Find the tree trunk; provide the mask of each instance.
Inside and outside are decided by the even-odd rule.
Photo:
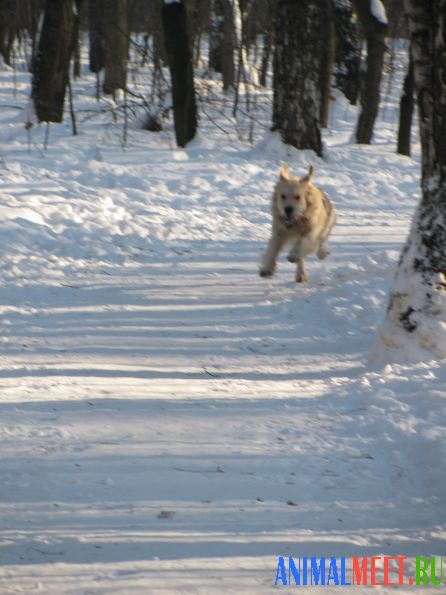
[[[334,75],[336,88],[340,89],[352,105],[356,104],[359,91],[361,55],[358,31],[356,21],[353,17],[352,8],[350,0],[333,0],[336,43],[336,53]]]
[[[446,119],[445,115],[446,95],[446,0],[405,0],[412,36],[412,48],[416,91],[418,103],[422,159],[422,198],[413,219],[410,233],[402,252],[390,298],[387,316],[380,335],[381,343],[390,349],[406,350],[407,357],[446,357]],[[414,351],[413,346],[421,347],[423,351]]]
[[[405,78],[403,88],[403,93],[400,102],[400,113],[398,137],[397,152],[404,155],[410,156],[411,152],[411,129],[414,107],[414,74],[412,54],[409,47],[409,60],[408,71]]]
[[[233,4],[231,0],[222,0],[223,6],[223,35],[222,58],[222,67],[223,89],[226,90],[234,86],[235,73],[234,62],[234,44],[235,34],[234,19]]]
[[[321,46],[325,41],[325,25],[322,21],[323,12],[319,0],[278,0],[275,27],[275,37],[276,41],[273,70],[273,124],[272,129],[280,132],[283,141],[299,149],[312,149],[319,155],[323,154],[319,122],[321,98],[320,96]],[[298,31],[295,29],[298,22]]]
[[[43,7],[42,2],[34,2],[33,0],[29,0],[26,4],[27,10],[28,25],[28,29],[31,39],[31,58],[29,62],[28,67],[29,71],[31,72],[37,50],[38,36],[38,32],[39,24],[41,19]]]
[[[330,107],[331,87],[332,74],[335,55],[335,36],[333,6],[332,0],[324,0],[323,5],[325,26],[327,31],[327,36],[325,41],[322,45],[321,67],[320,74],[321,99],[320,122],[322,128],[327,128],[328,124]]]
[[[234,48],[235,32],[234,21],[233,0],[213,0],[211,4],[211,20],[210,35],[209,64],[210,68],[216,72],[222,73],[224,90],[234,86],[235,71],[234,64]]]
[[[69,71],[70,55],[72,44],[72,33],[74,17],[72,0],[47,0],[41,34],[33,68],[32,96],[38,121],[55,122],[61,122],[63,118],[64,103]]]
[[[197,116],[191,51],[188,36],[187,19],[184,4],[179,2],[164,4],[162,13],[165,42],[172,83],[172,91],[174,122],[177,145],[183,148],[195,135],[197,124]]]
[[[11,50],[17,31],[17,14],[18,8],[14,1],[15,0],[0,0],[0,52],[3,57],[5,63],[10,66],[11,64]]]
[[[6,0],[0,0],[0,53],[4,60],[7,65],[9,58],[7,55],[6,50],[6,41],[8,33],[8,17],[6,7]]]
[[[223,31],[223,23],[224,19],[223,10],[223,0],[212,0],[211,3],[210,26],[209,37],[209,68],[215,72],[221,73],[223,70],[223,40],[224,36]]]
[[[148,16],[149,20],[148,24],[149,26],[148,31],[152,38],[153,58],[156,68],[160,68],[167,63],[165,44],[162,19],[162,12],[163,0],[150,0],[148,6]]]
[[[358,120],[356,132],[356,142],[363,144],[370,144],[372,140],[374,125],[378,112],[380,97],[380,86],[384,60],[384,55],[386,47],[385,42],[385,36],[387,28],[386,22],[377,18],[372,10],[371,4],[371,0],[355,0],[355,5],[363,33],[366,39],[367,50],[366,71],[363,78],[361,86],[361,112]]]
[[[99,73],[105,66],[105,47],[104,18],[104,9],[103,5],[105,0],[89,0],[89,39],[90,43],[89,50],[89,66],[92,73]]]
[[[268,67],[272,50],[273,42],[273,31],[269,31],[263,34],[263,44],[262,59],[260,77],[259,82],[261,86],[266,87],[267,85],[267,79]]]
[[[126,88],[128,50],[128,41],[129,37],[128,28],[127,0],[105,0],[103,7],[104,8],[105,60],[105,75],[103,85],[103,91],[107,94],[112,94],[117,90]]]

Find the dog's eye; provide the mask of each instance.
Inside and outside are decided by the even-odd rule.
[[[281,194],[281,197],[284,201],[286,199],[286,195],[285,194]]]
[[[295,198],[296,202],[298,200],[300,200],[300,195],[296,195]]]

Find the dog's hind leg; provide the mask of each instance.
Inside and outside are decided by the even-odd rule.
[[[266,250],[261,260],[259,272],[260,276],[263,277],[271,276],[274,274],[276,266],[276,259],[284,244],[284,239],[277,235],[273,234],[270,239]]]
[[[326,199],[326,207],[328,211],[328,215],[326,223],[321,233],[318,245],[317,256],[320,259],[325,259],[330,253],[328,249],[328,240],[336,220],[335,212],[330,202]]]
[[[330,253],[328,249],[328,240],[333,226],[335,221],[332,218],[326,225],[320,236],[318,244],[318,248],[316,254],[319,259],[325,259]]]

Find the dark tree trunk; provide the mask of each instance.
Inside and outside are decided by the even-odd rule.
[[[422,198],[412,222],[412,227],[401,256],[390,298],[388,313],[381,334],[381,340],[387,347],[403,349],[407,345],[417,345],[438,357],[446,357],[446,119],[445,115],[446,97],[446,0],[405,0],[412,36],[411,40],[416,92],[417,93],[422,154]]]
[[[164,33],[167,55],[172,83],[172,93],[175,130],[177,145],[183,148],[195,135],[197,124],[197,116],[191,51],[188,36],[187,18],[184,5],[179,2],[164,4],[162,12]]]
[[[27,4],[28,25],[28,29],[31,37],[31,60],[28,66],[29,70],[32,71],[32,65],[34,64],[35,56],[37,51],[38,31],[39,24],[42,12],[42,2],[37,2],[30,0]]]
[[[235,35],[233,6],[231,0],[222,0],[223,6],[223,35],[222,58],[223,89],[226,90],[234,86],[235,73],[234,62],[234,43]]]
[[[7,3],[6,0],[0,0],[0,53],[4,60],[8,65],[8,57],[6,54],[6,47],[5,45],[8,33],[8,22],[6,6]]]
[[[387,25],[376,18],[371,9],[371,0],[355,0],[355,4],[362,30],[366,40],[367,49],[366,70],[361,85],[360,97],[361,105],[361,112],[358,121],[356,131],[356,142],[362,144],[370,144],[372,139],[375,121],[378,113],[380,97],[380,86],[384,60],[384,55],[386,47],[385,40],[385,36],[387,29]]]
[[[73,68],[73,74],[74,78],[79,78],[81,74],[80,42],[79,38],[80,32],[80,19],[83,0],[75,0],[76,10],[74,21],[73,32],[73,57],[74,61]]]
[[[33,68],[32,96],[38,121],[55,122],[61,122],[63,118],[64,102],[68,80],[74,16],[72,0],[47,0],[41,34]]]
[[[328,128],[330,105],[332,73],[335,56],[335,39],[334,14],[332,0],[323,0],[324,19],[326,31],[326,38],[322,46],[321,66],[320,75],[321,101],[320,122],[322,128]]]
[[[128,25],[127,0],[105,0],[103,5],[104,11],[104,27],[105,43],[104,47],[105,69],[105,75],[103,85],[103,91],[107,94],[112,94],[119,89],[125,90],[126,88],[128,49],[128,42],[129,38]]]
[[[320,78],[322,49],[321,44],[325,42],[325,25],[322,18],[323,11],[319,0],[278,0],[275,24],[275,40],[273,88],[273,124],[272,129],[280,132],[283,141],[299,149],[311,149],[321,156],[322,148],[319,122],[321,99],[320,94]],[[299,24],[297,32],[295,23]]]
[[[223,10],[223,0],[212,0],[211,3],[210,26],[209,37],[209,68],[216,72],[222,73],[223,69],[223,37],[224,39],[223,26],[224,17]]]
[[[13,1],[14,0],[0,0],[0,52],[6,64],[11,66],[11,50],[16,31],[15,32],[17,7]]]
[[[91,72],[96,73],[100,72],[105,66],[105,51],[104,14],[104,9],[103,5],[105,0],[89,0],[89,38],[90,42],[89,51],[89,64]]]
[[[209,67],[216,72],[222,73],[223,81],[223,87],[225,90],[234,86],[235,71],[234,64],[234,42],[235,38],[233,5],[232,0],[213,0],[211,4],[211,23],[210,32]]]
[[[404,155],[410,156],[411,152],[411,130],[414,107],[414,74],[412,54],[409,47],[409,61],[408,70],[404,81],[403,90],[400,102],[400,113],[398,137],[397,152]]]
[[[267,83],[267,79],[268,67],[271,55],[273,43],[273,32],[268,30],[263,36],[263,47],[261,69],[259,82],[261,86],[266,87]]]
[[[162,12],[163,0],[150,0],[148,8],[149,20],[149,33],[152,37],[153,47],[153,59],[156,68],[160,67],[167,62],[163,29],[162,16]]]
[[[350,0],[333,0],[336,41],[336,53],[334,75],[336,87],[341,90],[350,103],[355,105],[358,97],[360,80],[360,74],[361,52],[358,31],[356,21],[353,17],[352,8]]]

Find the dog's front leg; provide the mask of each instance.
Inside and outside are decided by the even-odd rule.
[[[294,263],[295,263],[302,259],[312,252],[313,239],[311,236],[307,236],[302,238],[300,238],[293,246],[288,256],[288,261]]]
[[[304,260],[302,259],[298,259],[297,263],[296,282],[302,283],[308,281],[308,277],[306,272]]]
[[[290,252],[288,256],[288,261],[293,263],[297,263],[296,282],[308,282],[308,277],[305,268],[304,257],[311,253],[312,249],[312,237],[306,237],[300,239],[295,243]]]
[[[263,256],[262,256],[259,273],[261,277],[273,276],[276,266],[276,260],[279,253],[283,246],[283,239],[273,233],[268,243],[267,248]]]

